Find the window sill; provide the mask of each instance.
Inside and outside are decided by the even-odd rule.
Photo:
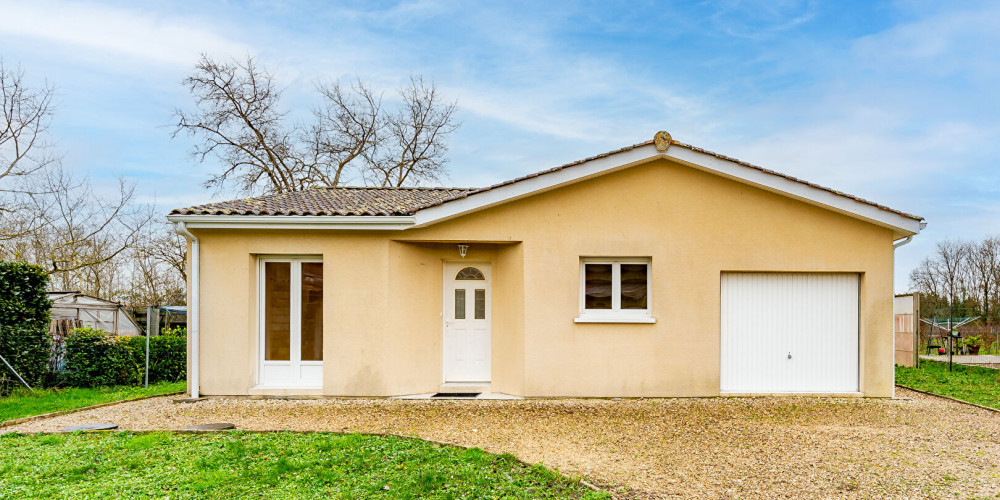
[[[582,316],[574,318],[574,323],[613,323],[636,324],[651,324],[656,323],[656,319],[652,317],[592,317]]]

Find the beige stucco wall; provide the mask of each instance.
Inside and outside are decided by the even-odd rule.
[[[861,273],[861,391],[869,396],[892,396],[892,234],[891,230],[664,160],[656,161],[422,228],[389,232],[198,230],[202,246],[202,392],[206,394],[248,394],[256,382],[256,255],[309,254],[324,256],[324,393],[330,395],[379,396],[438,391],[442,376],[442,331],[443,261],[458,259],[455,243],[471,244],[466,260],[490,262],[493,268],[493,391],[529,396],[711,396],[719,394],[720,352],[720,274],[725,271],[851,272]],[[651,305],[656,324],[577,324],[572,321],[579,314],[580,256],[650,257],[652,261]]]

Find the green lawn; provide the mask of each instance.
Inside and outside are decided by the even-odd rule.
[[[1000,409],[1000,370],[979,367],[954,364],[952,373],[948,371],[948,364],[937,362],[922,360],[919,368],[910,368],[895,366],[896,383],[917,389],[958,399],[994,408]]]
[[[469,450],[400,437],[322,433],[252,433],[234,431],[198,435],[163,432],[136,434],[127,432],[48,435],[0,434],[0,498],[117,498],[121,497],[220,498],[609,498],[539,465],[524,465],[510,455],[494,455],[475,448]]]
[[[30,392],[25,389],[19,390],[8,396],[0,397],[0,422],[24,417],[77,408],[115,401],[151,395],[173,393],[185,390],[186,382],[176,382],[153,384],[148,388],[125,386],[98,388],[66,388],[40,389]]]

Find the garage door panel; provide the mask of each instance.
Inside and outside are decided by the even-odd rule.
[[[753,393],[796,392],[856,392],[858,388],[858,274],[762,273],[724,273],[722,277],[721,344],[721,392]]]

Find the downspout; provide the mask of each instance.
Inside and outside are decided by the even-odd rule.
[[[894,251],[900,247],[905,245],[911,242],[914,235],[910,235],[898,241],[893,243],[893,249]],[[894,363],[890,364],[890,369],[892,374],[891,379],[893,380],[892,389],[892,397],[895,398],[895,385],[894,381],[895,377],[895,368]],[[919,318],[914,318],[914,326],[918,328],[919,322]],[[914,345],[914,356],[918,356],[916,342]],[[920,229],[926,228],[926,223],[922,222],[920,224]],[[895,334],[893,330],[892,336],[895,340]],[[893,357],[895,352],[893,351]]]
[[[192,343],[190,369],[191,382],[190,395],[192,399],[200,396],[199,383],[200,337],[199,333],[200,313],[200,251],[199,239],[188,230],[184,222],[176,222],[175,231],[189,240],[192,245],[190,286],[191,294],[191,304],[189,304],[188,316],[190,320],[190,338]]]

